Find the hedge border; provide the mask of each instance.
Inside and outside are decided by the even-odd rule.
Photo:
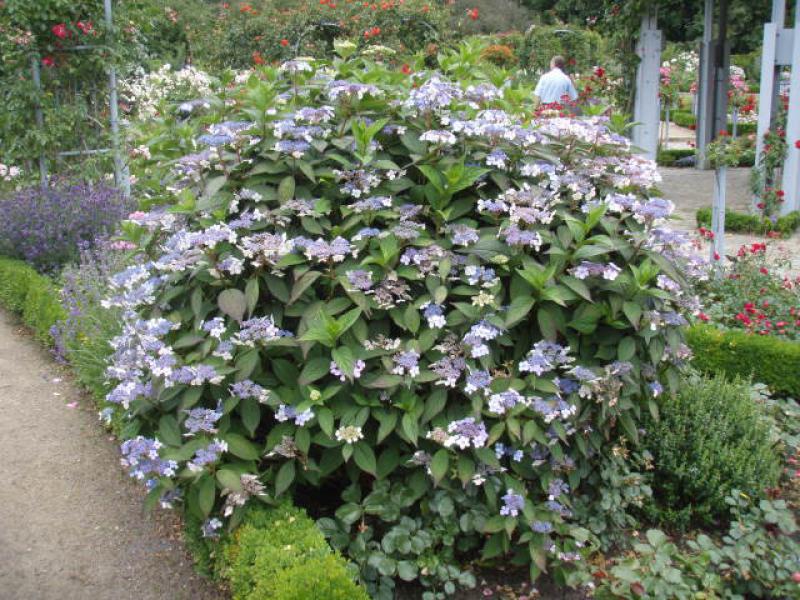
[[[695,149],[691,148],[676,148],[674,149],[659,149],[657,156],[656,161],[659,166],[669,167],[676,166],[675,163],[680,159],[691,156],[695,156]],[[741,156],[738,167],[752,167],[754,163],[754,152],[748,151]]]
[[[681,127],[690,128],[696,125],[697,120],[691,111],[683,110],[674,110],[670,112],[670,121]],[[737,136],[743,136],[752,134],[757,132],[757,122],[737,122]],[[728,131],[731,131],[733,124],[731,120],[727,122]]]
[[[184,536],[187,548],[194,557],[197,571],[202,575],[223,581],[234,591],[234,600],[303,600],[302,593],[312,593],[316,600],[370,600],[365,589],[354,582],[355,574],[347,560],[332,550],[316,525],[302,509],[287,505],[271,508],[259,505],[247,511],[240,526],[218,543],[202,538],[201,522],[187,512],[184,517]],[[21,317],[24,324],[32,329],[37,339],[48,346],[53,346],[52,327],[67,316],[60,302],[58,289],[53,281],[20,260],[0,256],[0,305]],[[300,547],[293,540],[308,539],[308,546]],[[103,404],[103,398],[92,396],[99,406]],[[269,572],[265,574],[265,562],[271,566]],[[255,582],[252,586],[240,582]],[[120,428],[113,427],[116,434]]]
[[[754,233],[764,234],[771,231],[778,231],[784,236],[790,235],[800,227],[800,212],[795,211],[779,217],[775,223],[762,216],[744,213],[726,209],[725,218],[725,230],[729,232]],[[696,215],[696,220],[698,227],[711,227],[712,211],[711,207],[704,207],[697,210]]]
[[[0,256],[0,305],[21,316],[22,320],[34,333],[37,339],[48,346],[52,346],[53,340],[51,329],[60,320],[66,316],[60,302],[57,288],[49,278],[40,274],[25,262]]]
[[[693,365],[704,373],[725,372],[728,376],[752,377],[753,381],[765,384],[774,393],[800,399],[800,343],[734,330],[721,330],[709,325],[694,325],[686,330],[687,341],[694,354]]]
[[[656,163],[660,166],[673,166],[676,161],[687,157],[695,155],[695,150],[690,148],[688,149],[659,149],[657,155]]]

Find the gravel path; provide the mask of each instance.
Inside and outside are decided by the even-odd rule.
[[[711,206],[713,201],[714,183],[714,172],[710,170],[700,170],[692,168],[672,168],[660,167],[663,180],[659,187],[664,197],[676,203],[671,225],[674,229],[690,231],[697,228],[695,214],[698,208]],[[786,239],[772,240],[763,236],[757,235],[727,233],[725,237],[726,255],[734,255],[740,246],[757,242],[768,242],[768,255],[774,259],[787,260],[791,263],[790,275],[800,275],[800,231]],[[741,212],[749,212],[751,204],[750,168],[735,168],[728,171],[726,190],[726,204],[728,208]]]
[[[26,336],[9,314],[0,310],[0,599],[5,600],[215,600],[227,597],[193,572],[190,560],[179,538],[178,522],[173,514],[162,512],[144,514],[142,508],[142,487],[130,480],[120,467],[117,447],[100,426],[90,401],[68,380],[68,374],[56,365],[35,341]]]

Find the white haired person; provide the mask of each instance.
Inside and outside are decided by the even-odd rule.
[[[565,103],[566,99],[574,101],[578,98],[578,94],[569,76],[564,72],[565,60],[563,56],[557,55],[551,59],[550,66],[550,70],[540,78],[535,89],[534,93],[538,98],[541,104]]]

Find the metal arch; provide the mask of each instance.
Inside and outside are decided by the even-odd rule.
[[[109,121],[112,137],[112,148],[89,149],[58,152],[56,156],[76,156],[98,154],[113,152],[114,159],[115,181],[116,185],[120,187],[125,197],[130,197],[130,177],[122,159],[120,142],[117,85],[116,68],[112,62],[108,68],[109,98]],[[36,123],[39,128],[43,127],[43,113],[40,99],[43,92],[41,81],[40,58],[37,52],[31,55],[31,67],[32,79],[37,92],[34,109]],[[113,36],[113,13],[112,0],[104,0],[104,21],[106,28],[107,41],[111,41]],[[39,154],[40,185],[45,188],[49,182],[46,156],[43,152]],[[96,45],[84,44],[75,46],[67,50],[76,52],[108,49],[112,45],[107,43],[106,45]]]

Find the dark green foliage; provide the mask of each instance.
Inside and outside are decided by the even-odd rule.
[[[670,111],[670,121],[679,126],[692,129],[696,126],[697,119],[692,112],[687,110]],[[757,131],[757,123],[753,122],[739,122],[737,125],[737,135],[742,136],[748,135]],[[733,125],[730,120],[728,123],[728,132],[732,131]]]
[[[645,442],[653,456],[655,468],[652,479],[653,504],[644,508],[647,516],[655,521],[683,529],[691,525],[712,525],[727,518],[729,509],[725,499],[734,488],[755,496],[763,490],[776,484],[780,473],[780,457],[771,438],[771,428],[752,399],[749,385],[739,380],[730,381],[723,375],[706,378],[697,376],[687,380],[677,394],[665,397],[660,406],[660,419],[649,422]]]
[[[24,323],[33,330],[38,340],[49,345],[53,342],[51,329],[65,314],[60,304],[57,291],[50,279],[38,273],[24,262],[0,257],[0,306],[20,315]]]
[[[620,8],[624,10],[630,5],[637,7],[645,3],[639,0],[522,0],[522,4],[541,14],[545,18],[555,19],[584,24],[587,19],[598,18],[597,27],[607,30],[613,30],[618,25]],[[728,36],[732,52],[739,53],[751,52],[760,48],[762,41],[761,24],[769,20],[771,2],[753,2],[746,0],[732,0],[729,4],[729,29]],[[658,24],[666,39],[675,42],[695,42],[703,36],[703,2],[680,0],[659,0],[651,4],[658,7]]]
[[[593,489],[590,493],[580,496],[575,505],[576,521],[591,531],[596,537],[602,552],[628,547],[632,542],[629,530],[637,529],[640,525],[636,517],[637,509],[651,501],[652,492],[646,472],[652,463],[652,458],[648,452],[636,451],[631,452],[627,447],[620,446],[619,451],[610,453],[601,460],[591,476]]]
[[[640,598],[677,600],[729,598],[797,598],[798,585],[793,578],[797,568],[800,545],[796,538],[798,529],[795,515],[785,500],[754,499],[734,489],[725,500],[733,516],[729,530],[719,538],[701,534],[684,545],[674,543],[660,530],[650,530],[634,546],[634,552],[612,559],[607,565],[606,577],[600,578],[594,596],[599,600],[635,600]]]
[[[695,155],[695,149],[659,149],[657,157],[657,162],[659,166],[674,166],[674,163],[680,159]]]
[[[456,0],[452,7],[452,20],[454,29],[458,29],[460,33],[465,34],[485,33],[489,34],[513,31],[524,31],[531,24],[533,15],[529,10],[514,0]],[[467,15],[467,11],[475,8],[479,11],[477,19],[470,19]]]
[[[706,373],[722,372],[732,376],[752,376],[754,381],[766,384],[773,393],[795,397],[800,397],[800,344],[736,331],[724,331],[708,326],[698,325],[687,329],[687,341],[694,354],[693,365],[698,369]]]
[[[583,73],[589,71],[596,65],[598,58],[607,52],[606,44],[602,36],[593,31],[579,27],[568,28],[563,25],[545,26],[540,25],[529,29],[526,33],[524,43],[520,51],[520,64],[525,68],[529,68],[537,72],[547,71],[550,61],[554,55],[563,55],[567,61],[567,72],[578,72]]]
[[[193,559],[195,570],[204,577],[215,579],[217,578],[215,559],[219,556],[217,552],[219,544],[216,540],[212,540],[203,537],[202,530],[202,521],[193,515],[187,510],[183,516],[183,540],[186,547]]]
[[[320,600],[367,600],[366,591],[354,583],[343,560],[333,553],[313,521],[300,509],[286,505],[271,509],[255,508],[249,510],[242,525],[224,542],[219,572],[229,582],[234,600],[299,600],[305,598]],[[201,557],[206,556],[201,548]]]
[[[671,122],[679,126],[689,128],[696,126],[696,119],[691,111],[680,111],[676,110],[670,112],[670,118]]]
[[[771,231],[777,231],[787,237],[800,227],[800,212],[795,211],[779,217],[775,223],[769,219],[757,214],[748,214],[726,209],[725,222],[725,230],[729,232],[752,233],[759,233],[764,234]],[[697,227],[710,227],[712,218],[710,207],[705,207],[698,210],[696,214]]]

